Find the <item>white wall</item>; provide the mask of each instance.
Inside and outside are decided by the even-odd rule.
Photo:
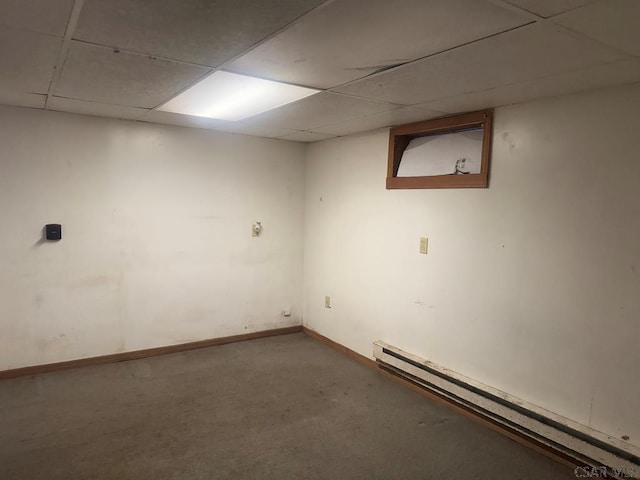
[[[640,84],[501,108],[496,113],[490,189],[385,190],[387,131],[381,131],[308,145],[305,185],[305,145],[219,133],[0,106],[0,370],[185,342],[298,324],[301,318],[302,254],[304,245],[305,325],[363,354],[370,355],[372,342],[378,338],[596,429],[640,445],[639,384],[634,370],[640,365],[640,175],[638,121]],[[62,222],[64,239],[57,244],[40,240],[43,225]],[[252,238],[249,231],[254,220],[264,223],[263,237]],[[429,236],[429,255],[418,254],[419,236]],[[333,309],[324,309],[324,295],[331,295]],[[286,306],[293,310],[290,319],[280,315]]]
[[[379,339],[615,437],[630,436],[629,443],[640,445],[639,384],[636,371],[640,366],[640,153],[640,85],[636,85],[496,109],[490,189],[410,190],[385,191],[388,132],[382,131],[312,144],[307,153],[305,229],[305,325],[369,357],[373,341]],[[418,254],[419,236],[429,236],[429,255]],[[324,309],[324,296],[330,294],[333,308]]]
[[[198,340],[300,324],[302,296],[302,252],[304,160],[302,144],[180,128],[0,106],[0,370]],[[49,222],[63,224],[63,241],[55,243],[41,241],[42,227]],[[262,220],[265,232],[258,238],[251,238],[251,225]],[[286,306],[293,310],[289,319],[280,314]]]

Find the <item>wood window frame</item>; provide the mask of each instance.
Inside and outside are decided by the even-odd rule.
[[[391,128],[389,140],[388,167],[386,183],[386,189],[418,189],[441,188],[487,188],[491,151],[493,113],[492,109],[460,114],[414,123],[399,126]],[[483,127],[482,153],[480,174],[448,175],[405,177],[397,177],[398,170],[404,151],[412,139],[424,136],[453,132],[476,127]]]

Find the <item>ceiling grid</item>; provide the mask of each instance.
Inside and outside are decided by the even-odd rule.
[[[193,0],[4,0],[0,5],[0,104],[151,122],[310,142],[461,112],[640,81],[640,29],[636,28],[640,5],[636,0],[396,0],[221,0],[209,3]],[[322,92],[235,123],[156,110],[209,75],[220,70],[318,89]]]

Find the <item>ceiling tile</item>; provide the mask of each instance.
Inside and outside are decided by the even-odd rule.
[[[398,106],[387,103],[355,98],[343,95],[322,92],[299,101],[259,115],[251,118],[252,122],[261,122],[272,127],[285,128],[296,130],[312,130],[316,127],[335,123],[383,111],[399,108]]]
[[[411,107],[404,107],[398,109],[366,116],[326,126],[319,127],[314,129],[316,132],[328,133],[336,135],[345,135],[372,130],[380,128],[421,121],[446,115],[440,111],[429,110],[425,108]]]
[[[582,33],[592,38],[636,56],[640,56],[640,0],[607,0],[596,2],[557,17],[552,20],[571,29]]]
[[[523,9],[540,16],[547,18],[558,14],[587,4],[595,0],[506,0],[510,3]]]
[[[297,132],[287,135],[280,137],[281,139],[286,140],[302,142],[312,142],[324,140],[337,137],[336,135],[330,134],[307,131],[297,131]]]
[[[226,125],[220,126],[217,130],[234,133],[271,138],[278,138],[296,132],[292,129],[274,127],[270,124],[254,123],[243,121],[239,121],[237,122],[230,122]]]
[[[275,138],[294,132],[294,129],[284,129],[255,123],[247,121],[234,122],[202,117],[191,116],[168,112],[164,112],[155,110],[149,112],[139,119],[143,121],[195,128],[205,129],[257,136]]]
[[[32,108],[44,108],[47,96],[43,94],[38,94],[14,92],[4,91],[0,90],[0,104]]]
[[[88,115],[127,119],[137,119],[144,115],[148,110],[144,109],[119,105],[114,105],[68,98],[57,97],[53,96],[47,102],[47,110],[53,110]]]
[[[343,93],[400,104],[410,105],[515,83],[614,61],[623,57],[623,55],[589,40],[576,38],[562,29],[546,22],[542,22],[523,27],[433,56],[393,70],[361,80],[334,90]]]
[[[228,122],[221,120],[186,115],[169,112],[165,112],[156,110],[152,110],[138,119],[141,121],[187,127],[206,129],[216,129],[230,122]]]
[[[528,18],[493,4],[470,0],[394,0],[342,0],[331,3],[311,13],[291,27],[224,67],[233,71],[319,88],[330,88],[367,75],[383,68],[413,60],[528,23]]]
[[[57,96],[79,99],[110,104],[147,108],[152,108],[164,102],[181,90],[205,75],[210,69],[165,60],[155,59],[145,55],[132,54],[127,52],[114,53],[113,49],[73,41],[55,92]]]
[[[74,2],[74,0],[2,0],[0,3],[0,24],[25,29],[36,32],[60,37],[64,36],[66,28]]]
[[[451,113],[463,112],[523,102],[536,99],[572,93],[610,86],[640,81],[640,60],[628,60],[552,76],[526,82],[499,87],[494,89],[457,96],[439,100],[425,104],[424,107],[431,108]]]
[[[0,65],[2,65],[2,73],[0,77],[0,91],[35,93],[47,93],[62,42],[62,39],[17,28],[0,26]]]
[[[252,0],[239,2],[235,0],[219,0],[214,2],[198,0],[85,0],[74,37],[89,42],[205,65],[216,66],[242,52],[323,2],[325,0]]]

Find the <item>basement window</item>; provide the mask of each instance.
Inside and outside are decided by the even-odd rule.
[[[487,188],[491,148],[492,122],[493,110],[483,110],[394,127],[390,132],[387,182],[387,189],[467,188]]]

